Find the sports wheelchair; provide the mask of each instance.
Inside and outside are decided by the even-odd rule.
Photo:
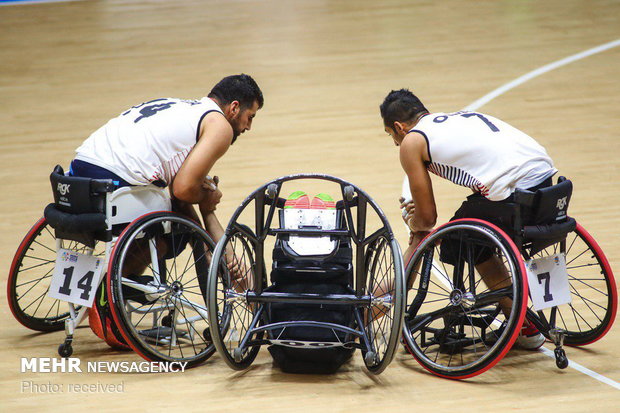
[[[617,291],[611,268],[600,247],[586,230],[566,213],[573,189],[570,181],[561,176],[557,184],[534,191],[516,190],[513,201],[506,203],[503,219],[515,229],[511,237],[492,223],[477,219],[457,219],[437,228],[422,241],[414,253],[406,269],[409,296],[403,331],[406,348],[424,368],[436,375],[454,379],[463,379],[483,373],[497,363],[513,346],[525,320],[533,325],[549,340],[555,344],[554,354],[558,368],[566,368],[569,363],[562,345],[581,346],[597,341],[607,333],[614,322],[617,306]],[[502,270],[491,279],[487,274],[489,269],[481,262],[489,258],[495,261],[495,268]]]
[[[405,299],[402,257],[399,246],[381,209],[363,190],[334,176],[315,174],[298,174],[279,178],[263,185],[246,198],[235,212],[216,247],[209,271],[207,298],[212,338],[218,352],[230,367],[237,370],[247,369],[256,357],[262,345],[267,345],[277,365],[283,356],[294,362],[296,358],[318,363],[332,351],[342,350],[337,366],[356,348],[361,350],[366,368],[373,374],[380,374],[392,360],[401,334]],[[298,184],[301,179],[309,185],[319,180],[323,189],[328,180],[341,196],[331,209],[321,210],[290,208],[280,195],[283,185]],[[271,272],[266,272],[269,265],[264,254],[272,249]],[[280,224],[273,222],[277,214]]]
[[[57,352],[63,357],[71,357],[75,330],[88,314],[91,328],[112,347],[132,349],[148,361],[187,362],[189,367],[204,361],[214,353],[215,349],[210,339],[204,295],[209,263],[215,245],[207,233],[195,222],[171,211],[171,201],[164,189],[155,186],[119,187],[111,180],[66,176],[58,165],[50,176],[55,202],[46,207],[44,217],[38,220],[19,245],[10,269],[7,295],[12,313],[21,324],[36,331],[47,332],[65,329],[66,337]],[[100,323],[96,331],[93,322]]]

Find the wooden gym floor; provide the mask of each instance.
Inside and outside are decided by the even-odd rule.
[[[457,111],[498,87],[544,65],[620,38],[620,3],[612,0],[486,1],[330,1],[326,0],[152,1],[110,0],[0,6],[0,151],[0,267],[3,286],[15,248],[51,198],[47,176],[55,164],[67,165],[79,143],[100,125],[129,106],[158,97],[202,97],[224,75],[243,72],[253,75],[265,93],[265,105],[256,118],[252,131],[242,136],[215,168],[225,194],[218,212],[224,223],[245,195],[273,177],[299,172],[324,172],[349,180],[367,191],[383,208],[403,244],[408,240],[397,209],[402,177],[396,149],[383,129],[377,107],[390,89],[410,87],[432,111]],[[20,373],[19,357],[54,357],[64,333],[41,335],[26,330],[12,318],[3,287],[0,294],[0,411],[156,410],[181,411],[426,411],[513,410],[614,411],[620,402],[619,390],[573,368],[558,371],[552,359],[540,352],[513,351],[488,373],[457,383],[431,376],[400,348],[391,366],[377,378],[365,373],[360,354],[336,376],[286,375],[273,368],[265,348],[249,371],[232,372],[217,355],[200,367],[182,374],[51,374]],[[614,270],[619,273],[620,182],[620,48],[616,47],[547,72],[507,92],[480,108],[529,133],[546,147],[561,173],[576,184],[570,212],[591,232],[603,248]],[[583,349],[568,349],[569,359],[613,381],[620,382],[620,328],[616,325],[604,339]],[[78,331],[74,355],[85,361],[142,361],[136,354],[111,351],[86,328]],[[30,393],[21,391],[23,382],[43,384],[97,383],[123,385],[123,394]],[[441,223],[446,221],[468,191],[434,179]]]

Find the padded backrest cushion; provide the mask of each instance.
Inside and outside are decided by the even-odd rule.
[[[61,168],[58,165],[51,174],[50,179],[55,203],[60,211],[74,214],[104,212],[105,204],[105,193],[93,194],[91,188],[93,179],[80,177],[65,176]]]
[[[548,224],[565,221],[567,217],[567,211],[572,193],[573,186],[571,180],[564,180],[564,181],[552,186],[546,188],[538,189],[535,194],[534,201],[534,205],[533,224],[537,225]]]

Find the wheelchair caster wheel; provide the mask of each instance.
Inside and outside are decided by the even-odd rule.
[[[212,343],[213,342],[209,327],[208,329],[207,327],[203,332],[203,336],[206,342]]]
[[[561,369],[565,369],[569,365],[569,361],[563,349],[557,349],[554,351],[556,362],[556,366]]]
[[[172,328],[173,326],[174,318],[173,320],[174,315],[174,311],[171,311],[170,313],[161,318],[161,324],[162,326]]]
[[[354,195],[354,188],[351,186],[346,186],[344,189],[344,196],[347,201],[351,201],[353,199]]]
[[[372,366],[376,364],[376,360],[377,356],[375,352],[369,351],[365,354],[364,358],[367,365]]]
[[[266,194],[270,199],[274,199],[276,196],[278,191],[277,190],[278,188],[276,184],[270,184],[267,188]]]
[[[73,351],[71,344],[67,343],[64,343],[58,346],[58,353],[61,357],[65,358],[69,358],[72,355]]]
[[[238,347],[233,350],[233,357],[236,363],[240,363],[242,361],[243,357],[242,349]]]

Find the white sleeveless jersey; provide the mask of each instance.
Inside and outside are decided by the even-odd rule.
[[[199,137],[199,125],[204,116],[213,111],[222,112],[218,105],[211,99],[206,97],[199,100],[186,100],[171,98],[158,99],[135,106],[110,121],[92,134],[77,150],[76,159],[96,165],[109,170],[133,185],[144,185],[158,181],[162,182],[166,185],[170,184]]]
[[[550,157],[542,146],[529,136],[499,119],[481,113],[461,111],[454,113],[433,113],[423,116],[410,132],[420,133],[426,138],[430,160],[427,169],[431,172],[456,184],[470,188],[493,201],[503,200],[510,196],[516,188],[525,189],[538,185],[557,172]]]

